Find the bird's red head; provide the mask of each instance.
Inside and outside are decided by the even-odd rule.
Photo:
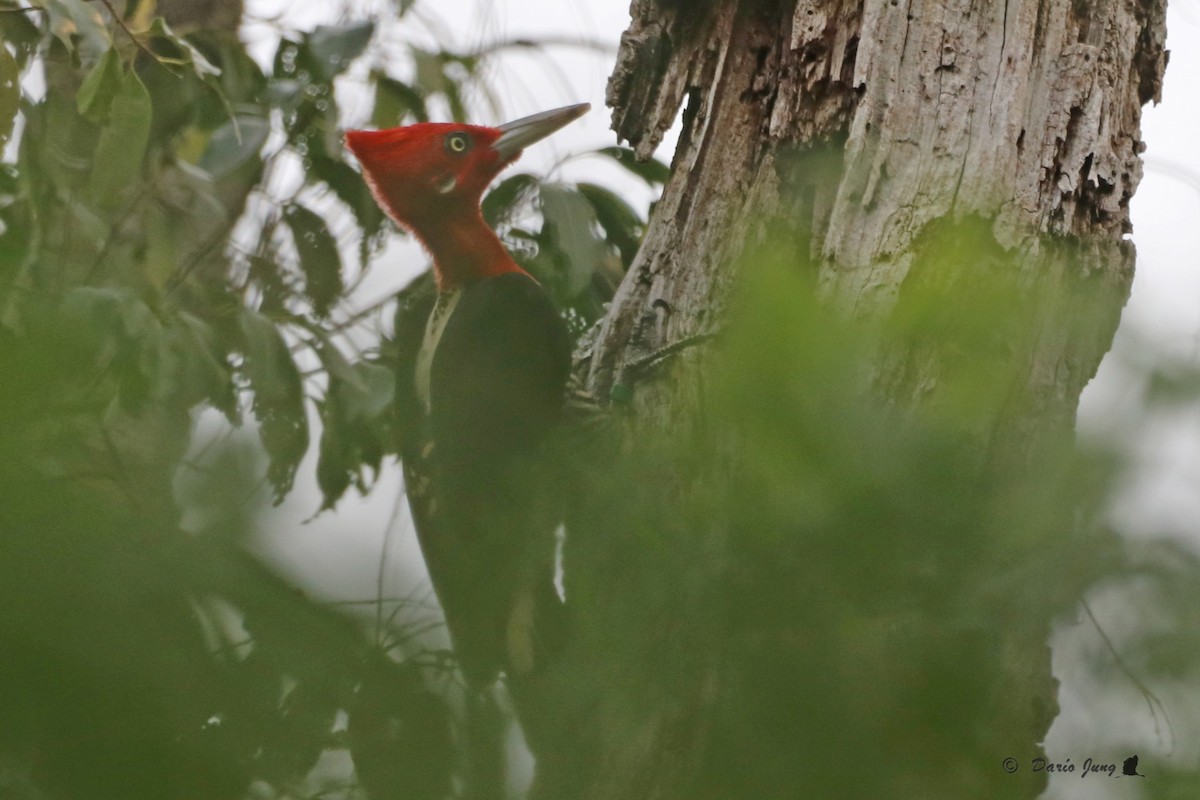
[[[375,131],[348,131],[345,135],[346,144],[362,166],[364,176],[381,206],[400,224],[417,232],[444,219],[457,208],[477,206],[485,188],[500,171],[519,156],[519,152],[503,155],[491,146],[502,135],[498,128],[442,123],[424,123],[409,126]]]
[[[484,190],[500,171],[519,157],[526,146],[554,132],[590,109],[588,104],[580,104],[529,116],[496,128],[452,123],[426,123],[375,131],[346,131],[345,142],[362,166],[364,177],[378,203],[397,223],[414,233],[433,254],[439,286],[447,290],[475,278],[519,269],[483,222],[479,206]]]

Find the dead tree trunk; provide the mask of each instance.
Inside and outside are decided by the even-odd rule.
[[[635,0],[609,90],[615,131],[642,155],[650,154],[682,108],[684,124],[672,171],[639,255],[596,336],[588,378],[601,396],[630,388],[635,429],[691,419],[702,391],[703,371],[683,369],[689,354],[648,381],[628,381],[626,372],[653,354],[715,331],[739,274],[738,258],[777,228],[788,231],[798,269],[810,269],[823,301],[865,326],[887,319],[922,285],[969,285],[983,266],[1011,273],[1030,305],[1029,329],[1007,347],[1007,359],[1023,384],[1004,393],[974,431],[981,450],[1002,458],[1030,459],[1040,437],[1070,429],[1079,395],[1108,348],[1131,284],[1134,257],[1127,206],[1141,176],[1139,115],[1144,104],[1157,99],[1165,62],[1165,0],[870,0]],[[543,797],[631,798],[704,796],[702,763],[713,746],[735,747],[736,734],[715,745],[705,713],[727,676],[715,678],[702,634],[693,672],[660,707],[650,701],[618,714],[599,688],[584,713],[592,715],[585,756],[546,757],[539,779]],[[893,771],[882,779],[883,796],[998,796],[994,782],[1005,756],[1035,753],[1058,707],[1044,631],[1017,627],[993,643],[1004,677],[981,702],[996,729],[980,763],[952,774]],[[874,382],[895,404],[934,407],[943,402],[950,365],[938,350],[902,344],[878,355]],[[957,266],[926,257],[935,233],[967,254]],[[1033,796],[1042,783],[1026,769],[999,784],[1014,796]],[[807,796],[799,787],[736,785],[724,789],[756,796]]]
[[[1068,283],[1081,277],[1057,272],[1043,243],[1072,236],[1087,253],[1082,262],[1099,295],[1094,303],[1108,310],[1110,326],[1087,342],[1042,340],[1030,360],[1030,388],[1040,410],[1071,419],[1081,389],[1106,351],[1133,274],[1128,203],[1141,176],[1140,109],[1158,96],[1165,62],[1165,3],[1146,0],[960,2],[732,1],[685,4],[636,0],[609,91],[616,131],[643,155],[651,153],[683,104],[685,125],[668,184],[638,259],[608,316],[592,365],[593,381],[605,389],[626,361],[703,330],[725,297],[735,256],[775,218],[808,230],[822,290],[838,305],[860,315],[885,315],[896,303],[916,261],[921,236],[934,222],[978,216],[990,221],[995,243],[1017,254],[1031,282]],[[788,163],[829,143],[841,158],[840,170],[805,174]],[[659,299],[670,305],[669,319],[650,333],[642,322]]]

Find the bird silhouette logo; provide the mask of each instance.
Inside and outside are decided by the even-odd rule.
[[[1124,760],[1123,765],[1122,774],[1125,776],[1134,776],[1145,777],[1137,771],[1139,757],[1134,755]]]

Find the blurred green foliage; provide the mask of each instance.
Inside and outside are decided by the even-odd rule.
[[[1057,309],[1058,324],[1089,332],[1106,310],[1074,290],[1030,300],[1018,259],[990,249],[986,220],[935,225],[916,250],[912,273],[892,314],[877,326],[849,321],[818,300],[812,274],[792,244],[757,246],[741,265],[742,282],[721,334],[677,351],[640,379],[643,386],[665,380],[699,404],[690,414],[631,416],[621,423],[638,445],[602,454],[570,526],[566,555],[567,595],[578,629],[565,669],[542,688],[563,711],[544,760],[539,797],[568,797],[640,767],[646,740],[664,747],[663,772],[681,770],[680,797],[1035,797],[1047,777],[1028,768],[1059,708],[1047,637],[1078,614],[1082,598],[1095,587],[1153,574],[1159,601],[1139,610],[1174,622],[1098,650],[1097,663],[1131,665],[1131,673],[1113,669],[1109,686],[1138,698],[1128,713],[1145,715],[1141,684],[1196,677],[1195,637],[1179,638],[1194,619],[1195,560],[1163,551],[1150,568],[1103,521],[1124,463],[1116,452],[1076,444],[1059,415],[1007,425],[1030,408],[1020,401],[1029,366],[1016,357],[1046,309]],[[1008,755],[1025,764],[1013,775],[1001,768]],[[995,440],[1006,427],[1036,434]],[[918,393],[910,391],[913,370],[927,377]],[[1117,739],[1129,720],[1114,720],[1110,736]]]
[[[113,6],[85,0],[0,1],[0,249],[0,707],[0,797],[189,798],[300,796],[330,789],[329,769],[313,771],[323,753],[352,753],[360,787],[375,797],[448,797],[461,776],[454,680],[444,656],[412,636],[421,612],[396,601],[372,637],[352,618],[311,600],[261,565],[244,547],[255,531],[254,501],[265,479],[278,503],[287,495],[309,446],[312,411],[322,420],[317,471],[327,509],[352,485],[366,492],[393,448],[391,345],[380,333],[387,303],[365,308],[357,291],[392,229],[341,146],[343,126],[390,126],[436,118],[444,109],[464,121],[482,98],[496,106],[485,78],[493,55],[400,45],[407,59],[375,43],[381,19],[360,19],[303,31],[283,30],[272,62],[264,70],[234,33],[242,3],[114,2]],[[609,191],[523,176],[489,195],[488,212],[581,326],[595,318],[636,248],[645,220]],[[185,463],[196,411],[216,408],[235,426],[252,414],[264,455],[225,444]],[[348,119],[344,98],[366,101],[365,119]],[[379,13],[404,16],[413,4],[399,1]],[[179,497],[194,519],[182,530]]]
[[[338,393],[354,369],[297,379],[318,349],[325,367],[350,343],[344,336],[369,314],[355,293],[389,227],[341,145],[341,112],[333,83],[358,61],[379,61],[367,51],[376,25],[369,20],[282,36],[270,71],[264,72],[233,36],[201,29],[182,39],[160,18],[147,21],[143,4],[130,19],[137,46],[92,3],[64,0],[46,5],[47,13],[5,13],[0,130],[22,123],[16,158],[0,175],[4,232],[0,316],[7,334],[20,335],[67,301],[92,318],[120,316],[129,379],[159,394],[187,385],[181,408],[207,402],[237,420],[236,392],[249,385],[278,498],[286,494],[306,446],[305,394],[315,397],[325,427],[340,430],[350,447],[322,451],[324,473],[344,475],[331,488],[365,483],[390,445],[385,402],[377,397],[370,414],[320,399]],[[580,329],[596,319],[634,253],[645,222],[629,205],[603,186],[556,183],[520,173],[501,182],[485,201],[488,219],[501,228],[524,264],[549,286]],[[371,123],[385,126],[430,119],[430,104],[445,104],[459,121],[466,118],[468,91],[481,90],[488,55],[411,49],[413,79],[402,80],[377,66],[354,74],[355,91],[375,94]],[[19,91],[21,76],[42,70],[47,86],[40,96]],[[93,336],[96,363],[103,365],[106,329]],[[107,400],[138,402],[113,388]],[[368,346],[363,368],[379,362]],[[664,176],[631,166],[654,182]],[[332,506],[341,494],[334,488],[325,499]]]

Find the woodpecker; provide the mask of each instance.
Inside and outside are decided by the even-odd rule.
[[[497,127],[430,122],[376,131],[348,131],[344,137],[379,205],[403,228],[413,233],[432,257],[435,292],[403,292],[396,319],[397,373],[396,403],[406,487],[419,542],[444,615],[458,663],[469,684],[480,690],[490,686],[502,670],[515,679],[539,667],[539,624],[562,604],[553,584],[556,514],[547,499],[548,474],[539,473],[539,450],[562,417],[573,344],[565,322],[540,284],[516,264],[483,218],[479,202],[489,183],[527,147],[583,115],[590,105],[578,104],[529,116]]]

